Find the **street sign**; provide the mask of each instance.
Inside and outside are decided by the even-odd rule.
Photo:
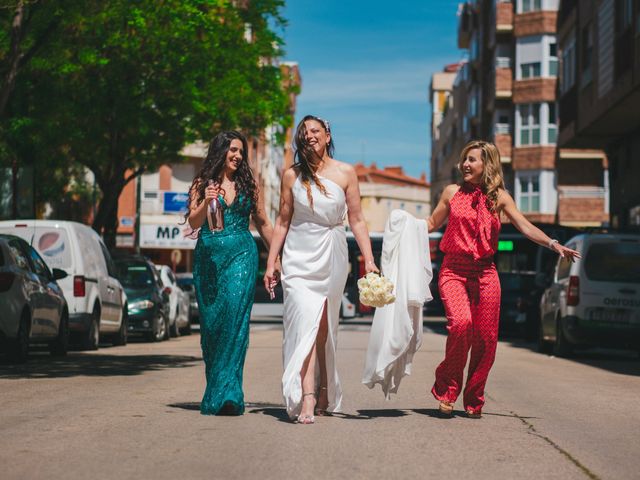
[[[186,211],[189,197],[187,193],[181,192],[163,192],[164,206],[164,213],[182,213]]]
[[[195,249],[196,239],[184,236],[186,228],[182,225],[174,224],[142,224],[140,230],[140,248],[147,248],[176,249]]]

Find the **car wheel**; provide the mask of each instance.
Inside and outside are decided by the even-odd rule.
[[[29,312],[25,309],[22,313],[16,339],[12,340],[9,345],[9,358],[14,362],[19,363],[23,363],[27,360],[29,348],[29,333],[31,324]]]
[[[178,308],[176,308],[175,316],[174,317],[175,319],[173,325],[170,326],[169,332],[171,337],[179,337],[180,333],[178,325],[178,314],[179,316]]]
[[[67,354],[69,342],[69,326],[68,313],[65,309],[61,315],[58,333],[56,339],[49,343],[49,351],[52,356],[64,356]]]
[[[115,346],[123,346],[127,344],[128,338],[128,307],[125,305],[123,309],[121,326],[118,332],[115,336],[112,343]]]
[[[158,342],[162,341],[165,337],[166,333],[166,323],[163,315],[159,313],[156,318],[154,324],[153,331],[150,336],[150,340],[155,341],[153,342]]]
[[[97,350],[99,346],[99,333],[100,311],[99,307],[96,305],[93,310],[88,330],[84,334],[81,347],[85,350]]]
[[[191,324],[190,320],[189,322],[187,322],[186,326],[181,329],[181,334],[187,336],[192,334]]]
[[[564,334],[562,326],[561,318],[559,317],[556,323],[556,339],[553,348],[553,352],[555,356],[562,357],[570,357],[573,351],[571,343],[567,340]]]

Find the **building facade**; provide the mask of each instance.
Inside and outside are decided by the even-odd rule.
[[[577,226],[602,226],[608,222],[608,162],[604,152],[595,148],[584,149],[576,147],[565,150],[558,148],[559,113],[557,103],[557,87],[559,64],[556,30],[559,0],[477,0],[461,4],[459,12],[458,46],[467,51],[468,62],[458,71],[451,96],[453,108],[442,118],[435,156],[450,157],[449,163],[442,161],[443,171],[432,168],[432,175],[443,175],[455,182],[452,168],[462,145],[471,139],[479,138],[494,142],[500,151],[506,185],[520,209],[530,221]],[[571,166],[583,160],[592,168],[588,173],[581,170],[571,176]],[[447,152],[448,145],[454,146],[455,152]]]
[[[640,229],[640,190],[637,185],[640,178],[640,2],[632,0],[565,1],[561,0],[557,24],[560,65],[559,100],[560,129],[557,141],[563,151],[586,148],[606,150],[609,165],[611,226],[616,227]],[[594,160],[579,158],[562,166],[570,177],[589,175],[594,169]]]
[[[368,167],[358,162],[355,167],[359,182],[362,210],[369,232],[384,232],[385,226],[390,213],[396,209],[403,209],[417,218],[426,219],[430,214],[430,190],[429,185],[424,174],[418,179],[405,174],[401,166],[391,166],[380,169],[374,164]]]

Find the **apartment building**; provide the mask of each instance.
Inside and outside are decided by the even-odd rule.
[[[452,110],[456,99],[460,98],[460,81],[456,82],[458,71],[465,66],[465,62],[446,65],[443,71],[433,74],[430,86],[430,99],[432,107],[431,130],[431,187],[430,192],[432,205],[436,205],[444,188],[453,181],[450,168],[452,154],[459,145],[453,143],[458,136],[453,129],[457,128],[456,120],[453,115],[445,115]],[[446,117],[447,123],[442,125]],[[455,179],[455,171],[452,175]],[[454,95],[454,88],[457,93]],[[443,133],[441,137],[441,128]]]
[[[424,173],[419,179],[405,174],[401,166],[388,166],[381,169],[374,163],[368,166],[359,163],[354,166],[359,182],[362,210],[370,232],[383,232],[388,218],[391,212],[396,209],[403,209],[417,218],[426,219],[430,214],[430,189]]]
[[[477,0],[461,4],[459,9],[458,46],[467,51],[468,62],[458,71],[450,99],[453,108],[444,115],[440,125],[440,137],[435,143],[436,168],[432,168],[432,176],[444,176],[455,182],[452,168],[462,145],[471,139],[478,138],[494,141],[500,151],[507,188],[513,196],[519,208],[530,221],[578,226],[600,226],[608,221],[608,167],[606,155],[601,150],[572,148],[565,151],[557,148],[559,118],[556,98],[559,64],[556,31],[559,0],[519,0],[513,1]],[[567,165],[582,158],[588,159],[597,168],[588,175],[573,177],[567,174]],[[439,171],[437,156],[443,157]],[[447,151],[455,145],[455,152]]]
[[[637,183],[640,178],[640,2],[636,0],[564,1],[560,2],[557,27],[560,62],[559,105],[560,126],[558,143],[563,151],[588,148],[606,150],[609,164],[611,226],[625,228],[640,228],[640,190]],[[564,176],[575,179],[590,175],[596,170],[597,159],[579,156],[575,158],[561,159]]]

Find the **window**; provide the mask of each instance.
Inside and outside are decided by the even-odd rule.
[[[114,264],[111,256],[102,241],[99,242],[102,254],[104,258],[109,276],[114,277],[112,278],[117,278],[117,270]]]
[[[557,124],[556,103],[551,103],[547,104],[548,110],[547,135],[547,144],[555,144],[557,139]]]
[[[524,13],[532,11],[538,11],[542,9],[542,0],[521,0],[521,13]]]
[[[575,35],[572,34],[566,44],[562,52],[562,73],[560,81],[560,89],[562,93],[567,92],[575,83],[576,74],[575,73],[576,66],[575,51]]]
[[[419,204],[417,205],[416,206],[416,213],[417,215],[421,215],[422,213],[423,206]]]
[[[557,49],[557,45],[555,42],[549,44],[548,47],[549,60],[548,61],[548,76],[552,77],[556,77],[558,73],[558,66]]]
[[[541,70],[541,66],[540,62],[535,62],[533,63],[529,63],[521,64],[521,78],[523,79],[540,77]]]
[[[521,121],[520,130],[520,145],[536,145],[540,144],[540,104],[526,104],[520,105],[519,109]]]
[[[35,250],[35,249],[31,247],[27,247],[29,256],[31,260],[34,270],[38,275],[47,280],[51,279],[51,274],[48,268],[45,263],[40,256]]]
[[[9,246],[9,250],[17,266],[22,269],[29,271],[31,270],[30,264],[28,259],[26,255],[23,251],[18,240],[9,240],[8,244]]]
[[[558,261],[557,270],[557,280],[560,280],[568,278],[570,274],[571,267],[573,263],[569,257],[563,257],[565,258],[560,257]],[[575,244],[566,246],[571,249],[576,249],[576,245]]]
[[[589,84],[592,79],[592,73],[591,69],[592,67],[593,45],[593,32],[592,25],[590,24],[583,28],[582,33],[581,60],[582,66],[581,85],[583,86]]]
[[[520,211],[525,213],[530,212],[540,212],[540,193],[539,176],[535,174],[533,175],[524,175],[519,177],[519,207]]]

